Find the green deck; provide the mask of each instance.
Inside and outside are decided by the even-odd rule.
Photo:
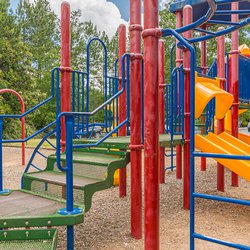
[[[112,137],[107,139],[99,145],[97,146],[99,147],[110,148],[114,148],[126,150],[129,149],[130,139],[130,137],[128,136],[119,136],[117,137]],[[165,134],[161,134],[160,137],[160,146],[163,147],[167,147],[171,146],[171,140],[170,135]],[[88,139],[74,140],[75,145],[76,144],[83,144],[81,143],[88,144],[95,143],[99,140],[98,139],[94,139],[90,138],[92,139]],[[183,144],[183,140],[181,135],[175,135],[173,139],[172,146],[181,145]]]
[[[0,228],[34,227],[53,226],[74,225],[79,224],[83,222],[84,212],[84,207],[82,207],[82,213],[74,215],[62,215],[58,214],[58,210],[66,207],[65,201],[44,196],[38,195],[32,192],[24,190],[15,190],[17,191],[12,191],[7,195],[1,195],[0,198]]]

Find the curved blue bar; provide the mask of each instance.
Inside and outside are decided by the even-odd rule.
[[[250,18],[248,18],[246,19],[245,20],[240,22],[239,25],[233,26],[227,29],[223,30],[222,30],[215,32],[215,36],[213,35],[206,35],[201,37],[188,39],[190,43],[194,43],[203,41],[220,36],[225,35],[232,32],[249,24],[250,22]]]
[[[64,167],[61,166],[61,147],[60,143],[61,137],[61,118],[64,117],[85,116],[87,117],[95,115],[96,113],[104,108],[114,100],[120,96],[125,90],[125,61],[129,62],[130,60],[130,54],[124,54],[122,57],[122,89],[119,91],[117,93],[107,100],[101,105],[94,110],[90,112],[63,112],[58,115],[56,121],[56,132],[57,158],[57,167],[62,171],[68,171],[68,166]],[[106,139],[113,133],[115,132],[129,121],[127,116],[125,121],[121,122],[115,129],[111,131],[107,134],[100,140],[97,143],[93,144],[88,144],[78,145],[78,147],[85,147],[96,146]],[[72,146],[76,148],[76,145]],[[70,132],[67,132],[66,130],[66,134]]]
[[[216,5],[214,0],[207,0],[208,4],[209,4],[209,8],[206,14],[202,17],[196,21],[190,24],[191,25],[184,26],[175,30],[175,32],[180,33],[187,32],[185,31],[191,30],[200,26],[205,23],[212,18],[212,17],[216,10]],[[162,37],[167,36],[168,31],[167,30],[169,29],[162,29]]]
[[[51,72],[51,79],[52,77],[51,86],[51,96],[45,100],[35,106],[24,113],[19,115],[0,115],[1,118],[21,118],[26,116],[35,110],[47,103],[53,99],[55,95],[54,90],[54,75],[55,71],[60,71],[60,68],[56,67],[58,68],[54,68]]]
[[[87,78],[87,91],[86,89],[87,97],[86,110],[88,113],[89,109],[89,99],[90,81],[90,48],[91,44],[95,41],[99,42],[103,48],[104,52],[104,65],[103,63],[104,71],[104,99],[106,102],[107,98],[107,75],[108,77],[107,70],[108,65],[107,58],[107,49],[105,44],[100,38],[94,37],[91,39],[90,39],[88,43],[86,48],[87,52],[86,64]],[[104,115],[104,119],[107,127],[107,109],[105,108]],[[88,131],[89,117],[86,118],[87,128],[87,133]]]

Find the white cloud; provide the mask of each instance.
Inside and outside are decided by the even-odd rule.
[[[117,6],[111,2],[107,2],[107,0],[68,0],[71,6],[71,10],[76,10],[80,9],[82,13],[82,21],[92,21],[97,27],[100,32],[104,30],[109,37],[112,37],[115,33],[119,25],[122,23],[128,26],[128,24],[123,18],[122,20],[121,14]],[[62,0],[49,0],[51,5],[52,10],[57,14],[60,15],[60,7]],[[31,3],[35,0],[30,0]]]

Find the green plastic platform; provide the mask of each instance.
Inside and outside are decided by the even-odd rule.
[[[65,202],[63,200],[55,199],[24,190],[19,190],[15,191],[11,191],[8,195],[0,195],[0,228],[10,228],[27,227],[60,226],[75,225],[83,222],[84,214],[84,206],[78,208],[82,208],[82,212],[78,214],[74,215],[61,215],[57,212],[66,206]]]
[[[98,147],[103,148],[111,148],[116,149],[129,150],[130,141],[130,137],[128,136],[118,136],[116,137],[111,137],[107,139],[99,145],[98,146]],[[159,138],[161,148],[162,147],[170,147],[171,145],[171,140],[170,135],[166,134],[161,134]],[[100,139],[82,139],[78,140],[74,140],[74,144],[86,144],[95,143]],[[183,144],[183,140],[181,135],[175,135],[173,138],[172,146],[181,145]]]
[[[55,229],[33,229],[31,230],[1,230],[0,233],[0,250],[51,250],[55,250],[57,245],[57,230]]]

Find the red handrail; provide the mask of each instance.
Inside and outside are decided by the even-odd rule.
[[[25,113],[25,105],[23,99],[19,93],[14,90],[10,89],[1,89],[0,92],[0,94],[9,93],[14,94],[19,100],[21,107],[21,114]],[[25,117],[23,117],[21,118],[22,130],[22,140],[26,139],[25,138]],[[22,165],[25,165],[25,142],[22,142]]]

